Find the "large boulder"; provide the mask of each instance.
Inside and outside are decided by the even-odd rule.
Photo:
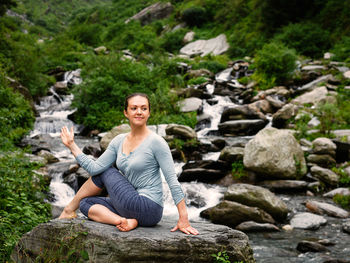
[[[300,104],[298,105],[310,104],[317,105],[319,102],[327,100],[328,102],[330,95],[329,97],[330,94],[325,86],[321,86],[321,87],[316,88],[313,90],[297,97],[290,102],[293,104]]]
[[[285,105],[274,114],[273,115],[272,126],[278,128],[283,128],[291,118],[296,116],[298,112],[298,106],[290,103]]]
[[[215,38],[214,38],[207,40],[198,40],[190,43],[180,49],[180,54],[186,55],[188,56],[201,55],[202,57],[207,55],[211,53],[214,55],[219,55],[225,52],[229,49],[229,45],[227,41],[226,37],[224,34],[220,34],[220,35]]]
[[[174,8],[173,7],[170,2],[165,3],[163,2],[158,2],[146,8],[145,8],[138,13],[133,16],[125,21],[125,23],[129,23],[132,20],[136,20],[140,21],[141,25],[145,25],[150,23],[155,20],[162,19],[167,17],[172,13]]]
[[[123,124],[115,127],[102,137],[100,144],[102,151],[105,151],[107,148],[109,144],[113,139],[115,137],[120,134],[126,133],[131,131],[131,129],[129,125],[127,124]]]
[[[284,130],[280,130],[273,128],[266,128],[261,131],[251,140],[247,144],[244,151],[244,157],[243,161],[245,167],[260,174],[277,178],[286,179],[294,179],[303,176],[307,172],[306,164],[303,152],[299,144],[290,131]]]
[[[320,154],[328,154],[334,157],[337,146],[336,145],[331,139],[323,137],[320,137],[312,141],[312,145],[313,153]]]
[[[169,135],[174,135],[174,136],[184,140],[191,139],[195,139],[197,138],[197,134],[196,133],[191,127],[183,125],[175,124],[168,124],[166,128],[166,134]]]
[[[248,184],[234,184],[229,186],[224,196],[224,199],[237,202],[248,206],[257,207],[267,212],[277,220],[284,220],[288,213],[288,209],[286,204],[279,198],[274,194],[267,189],[262,187]]]
[[[180,232],[169,232],[175,223],[168,220],[164,220],[154,227],[139,227],[129,232],[119,232],[115,226],[79,219],[73,220],[54,220],[39,225],[20,239],[11,256],[15,262],[30,262],[34,261],[47,262],[67,262],[74,258],[76,262],[101,262],[105,263],[112,262],[212,262],[211,254],[216,254],[224,249],[232,261],[241,261],[249,263],[255,262],[248,238],[244,233],[222,226],[205,223],[191,223],[201,234],[197,236],[186,235]]]
[[[271,215],[267,213],[260,208],[247,206],[236,202],[224,200],[215,206],[202,211],[200,214],[201,217],[208,219],[210,219],[213,223],[226,225],[231,227],[235,227],[241,223],[247,221],[253,221],[259,223],[270,223],[274,224],[275,222]]]
[[[191,98],[187,98],[181,101],[179,101],[178,106],[180,107],[180,111],[182,112],[186,112],[199,111],[202,106],[202,100],[198,98],[194,97],[189,97]]]

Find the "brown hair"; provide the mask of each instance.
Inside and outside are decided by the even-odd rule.
[[[149,111],[151,110],[151,106],[149,98],[147,94],[143,93],[133,93],[129,95],[125,98],[124,106],[124,110],[127,111],[128,104],[128,100],[132,98],[132,97],[139,96],[146,98],[148,102],[149,110]]]

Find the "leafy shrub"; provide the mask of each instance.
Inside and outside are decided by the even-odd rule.
[[[186,30],[184,29],[178,29],[177,31],[171,32],[166,33],[163,37],[163,41],[161,45],[162,48],[169,52],[174,53],[178,52],[182,47],[184,45],[183,40],[184,37],[186,33]]]
[[[342,207],[346,209],[350,209],[350,196],[338,194],[337,194],[333,197],[333,201],[338,204],[342,206]]]
[[[0,152],[0,183],[1,187],[0,196],[0,262],[7,262],[14,246],[22,235],[30,230],[37,225],[50,219],[51,210],[49,204],[44,203],[45,194],[48,190],[49,181],[45,179],[42,175],[34,174],[32,170],[38,168],[38,165],[31,163],[22,153],[18,151],[14,153]]]
[[[321,28],[320,25],[313,23],[307,23],[303,22],[303,23],[290,24],[284,27],[281,33],[276,36],[275,39],[282,42],[290,48],[293,48],[297,50],[297,52],[303,55],[315,58],[322,57],[324,52],[327,51],[330,46],[330,35],[328,31]]]
[[[336,104],[334,104],[326,102],[327,103],[319,103],[315,111],[315,114],[318,118],[320,122],[319,128],[320,132],[324,134],[329,137],[331,133],[331,132],[335,127],[339,114],[339,110]]]
[[[13,144],[11,143],[16,143],[31,129],[34,122],[34,116],[31,108],[28,102],[24,98],[20,93],[14,92],[11,88],[7,87],[7,84],[3,74],[0,71],[0,136],[0,140],[3,150],[9,146]]]
[[[255,65],[256,71],[254,74],[256,79],[260,82],[264,80],[273,84],[281,84],[289,78],[293,73],[296,68],[296,61],[297,57],[294,50],[288,48],[281,43],[275,42],[271,42],[271,43],[264,45],[262,49],[257,52],[254,65]]]
[[[333,60],[344,61],[350,58],[350,37],[346,36],[344,36],[340,41],[336,43],[331,51],[331,52],[335,54],[335,57],[332,58]]]
[[[206,82],[209,80],[205,77],[199,77],[191,79],[188,81],[188,85],[198,85]]]
[[[234,162],[232,164],[232,174],[234,178],[239,179],[247,175],[245,170],[244,165],[242,160]]]
[[[206,11],[204,8],[197,6],[193,6],[195,7],[191,7],[183,11],[182,15],[182,19],[187,25],[191,27],[195,26],[200,27],[207,19]]]
[[[203,68],[207,69],[215,74],[225,69],[226,67],[225,65],[220,63],[216,61],[203,61],[193,65],[192,68],[193,69],[199,69]]]

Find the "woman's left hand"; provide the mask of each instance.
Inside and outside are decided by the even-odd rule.
[[[179,219],[177,224],[172,230],[171,228],[171,232],[178,230],[182,231],[184,233],[190,235],[188,234],[198,235],[199,233],[196,229],[191,226],[188,220],[183,220]]]

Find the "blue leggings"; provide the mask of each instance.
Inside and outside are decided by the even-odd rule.
[[[95,196],[82,199],[80,203],[80,211],[86,216],[88,216],[88,212],[91,206],[95,204],[99,204],[108,208],[108,209],[122,217],[135,219],[138,221],[138,225],[143,226],[155,226],[161,219],[163,211],[163,207],[146,197],[139,194],[125,177],[115,168],[111,167],[100,175],[93,176],[92,180],[95,185],[100,188],[106,187],[109,197],[105,197]]]

